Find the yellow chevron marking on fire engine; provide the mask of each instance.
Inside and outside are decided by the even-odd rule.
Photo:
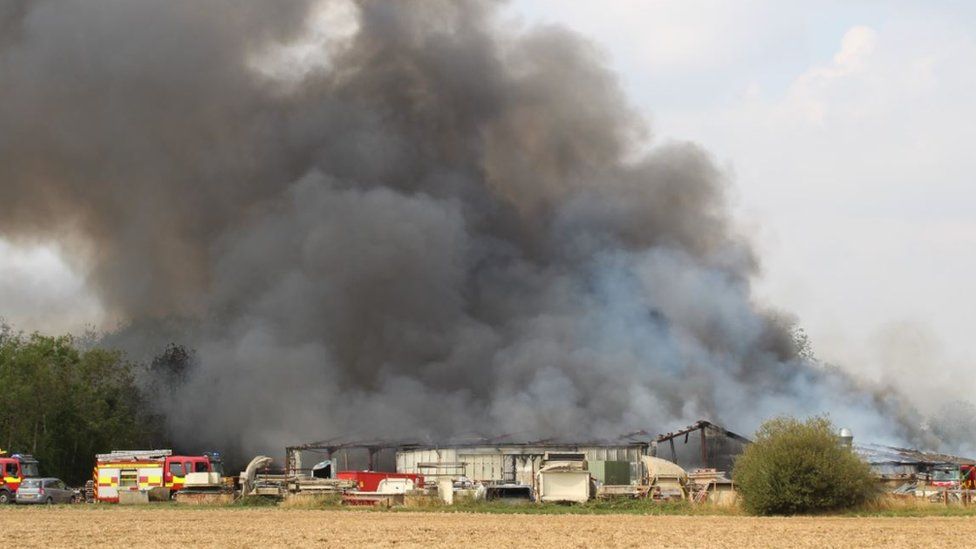
[[[162,476],[152,476],[148,477],[148,483],[152,485],[157,485],[161,484],[162,480]]]

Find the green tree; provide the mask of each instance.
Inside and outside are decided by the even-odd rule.
[[[803,422],[787,416],[766,421],[755,434],[755,440],[736,461],[733,474],[746,511],[761,515],[809,513],[839,510],[858,505],[873,497],[877,489],[877,484],[868,465],[847,448],[840,444],[830,421],[823,417],[815,417]]]
[[[159,421],[147,414],[143,396],[134,380],[133,367],[119,351],[96,348],[79,351],[71,336],[22,335],[5,327],[0,333],[0,387],[4,391],[0,403],[0,447],[8,451],[34,454],[40,461],[42,474],[57,476],[70,483],[80,484],[90,477],[94,454],[127,447],[139,447],[153,438]]]

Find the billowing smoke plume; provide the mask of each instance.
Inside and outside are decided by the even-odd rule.
[[[788,318],[756,306],[749,287],[758,263],[748,243],[732,229],[725,198],[726,182],[705,151],[689,143],[668,144],[639,153],[647,132],[593,46],[561,28],[505,28],[492,2],[278,2],[233,0],[15,1],[0,9],[0,233],[8,238],[55,240],[89,272],[89,281],[111,314],[132,324],[116,340],[159,351],[174,337],[197,351],[180,387],[162,396],[174,434],[187,444],[273,449],[289,442],[337,435],[442,437],[475,433],[516,433],[526,436],[610,436],[638,429],[662,429],[706,416],[746,430],[775,413],[830,413],[835,420],[878,438],[907,436],[913,417],[897,415],[898,399],[856,389],[844,375],[813,366],[799,354]]]

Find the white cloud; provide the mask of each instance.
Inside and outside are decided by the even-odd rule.
[[[972,183],[976,160],[966,149],[976,135],[968,121],[976,118],[976,106],[960,89],[971,89],[976,70],[969,61],[976,53],[972,36],[961,34],[948,22],[941,28],[894,21],[876,29],[855,25],[847,31],[831,61],[802,70],[781,97],[753,88],[740,102],[691,115],[662,113],[658,122],[672,133],[698,139],[735,167],[743,216],[761,228],[758,234],[766,269],[758,285],[764,299],[799,313],[823,356],[874,379],[895,383],[906,390],[923,385],[931,392],[943,386],[946,396],[955,391],[943,383],[968,371],[973,349],[969,332],[971,313],[976,304],[969,287],[976,276],[976,219],[971,218],[971,205],[976,203],[976,187]],[[914,333],[925,333],[925,351],[892,352],[907,326]]]
[[[976,307],[972,284],[976,277],[976,220],[971,213],[976,203],[976,157],[970,151],[976,139],[976,105],[970,94],[976,87],[976,33],[970,8],[959,4],[871,4],[870,10],[847,3],[748,2],[734,4],[735,10],[709,10],[693,2],[652,2],[613,4],[583,1],[560,8],[548,3],[522,2],[532,19],[568,23],[607,48],[632,99],[653,117],[655,133],[661,138],[699,141],[733,172],[738,216],[758,241],[765,270],[757,286],[761,300],[799,314],[821,355],[871,379],[895,383],[923,402],[934,390],[956,395],[950,380],[966,374],[972,363],[972,312]],[[650,42],[671,42],[653,45],[653,55],[641,57]]]
[[[16,329],[46,333],[80,332],[87,326],[98,324],[103,320],[103,312],[97,300],[86,288],[83,278],[73,271],[62,258],[56,248],[43,245],[19,247],[0,239],[0,317],[13,325]]]
[[[842,40],[840,50],[834,55],[832,65],[820,66],[810,69],[798,77],[791,88],[789,102],[793,108],[801,112],[804,118],[813,123],[822,124],[827,104],[825,93],[840,79],[853,76],[864,70],[875,48],[876,42],[876,31],[865,26],[856,26],[847,31]]]
[[[304,33],[299,39],[290,43],[274,43],[253,55],[250,61],[250,67],[257,72],[289,89],[313,73],[326,71],[331,68],[330,55],[347,43],[358,31],[357,7],[349,0],[321,0],[313,9]]]

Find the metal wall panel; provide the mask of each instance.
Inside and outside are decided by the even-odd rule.
[[[421,450],[410,450],[397,452],[397,464],[396,471],[402,473],[413,473],[422,474],[429,471],[421,470],[418,464],[447,463],[455,463],[458,461],[455,449],[423,449]]]
[[[416,449],[399,451],[396,455],[396,471],[403,473],[425,473],[417,465],[424,463],[465,463],[465,473],[469,479],[480,482],[513,482],[526,485],[534,485],[534,475],[539,471],[543,455],[548,452],[580,452],[586,455],[587,460],[600,461],[629,461],[632,467],[632,479],[640,479],[640,459],[643,454],[641,445],[595,446],[578,446],[574,445],[533,447],[518,445],[502,445],[488,446],[430,449]]]
[[[496,451],[496,453],[458,453],[458,460],[466,464],[466,474],[469,479],[476,481],[490,481],[499,482],[504,480],[504,465],[502,453]]]

